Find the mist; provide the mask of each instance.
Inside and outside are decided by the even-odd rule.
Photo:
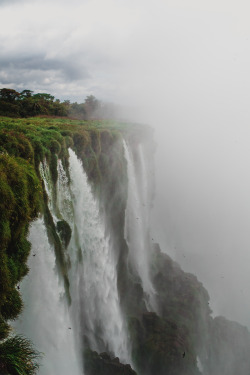
[[[249,176],[248,172],[249,152],[247,139],[248,129],[240,127],[235,129],[226,129],[222,126],[214,127],[202,128],[191,126],[186,129],[172,128],[164,142],[160,138],[162,133],[158,130],[158,146],[156,156],[156,172],[157,180],[154,219],[155,237],[158,237],[162,247],[180,263],[185,270],[194,273],[209,291],[212,309],[216,315],[223,315],[230,319],[236,320],[249,326],[249,303],[248,294],[249,272],[249,234],[248,225],[250,217],[249,203]]]
[[[249,89],[249,29],[245,23],[244,11],[249,7],[241,3],[238,8],[223,7],[222,2],[207,9],[198,6],[196,2],[192,2],[193,6],[186,7],[179,1],[180,7],[167,7],[156,10],[158,17],[148,29],[138,45],[137,69],[131,73],[134,103],[138,104],[137,112],[133,111],[131,118],[139,114],[138,121],[149,123],[155,128],[156,152],[155,158],[156,178],[155,205],[152,220],[154,236],[159,242],[163,250],[177,260],[184,270],[194,273],[208,290],[211,298],[210,304],[214,315],[222,315],[250,327],[249,277],[250,245],[249,227],[250,219],[250,185],[249,168],[250,162],[249,139],[250,132]]]

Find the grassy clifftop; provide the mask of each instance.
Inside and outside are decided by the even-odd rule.
[[[203,361],[205,373],[214,374],[217,370],[222,375],[233,375],[237,372],[243,375],[250,374],[249,352],[250,348],[250,334],[246,328],[222,318],[211,318],[208,293],[194,275],[183,272],[178,265],[162,252],[157,244],[152,245],[150,274],[156,294],[158,308],[157,312],[147,310],[142,287],[137,277],[132,274],[128,258],[129,249],[124,238],[124,227],[128,177],[123,142],[128,139],[133,151],[137,150],[138,144],[144,140],[149,143],[148,157],[152,158],[154,147],[151,130],[145,126],[104,121],[83,121],[55,118],[42,118],[14,119],[0,116],[0,325],[0,373],[4,375],[34,375],[38,367],[37,361],[39,355],[26,338],[11,335],[10,321],[15,319],[22,310],[23,305],[18,285],[29,270],[26,264],[30,251],[30,244],[27,239],[29,224],[41,213],[43,214],[49,240],[52,244],[55,251],[56,263],[64,280],[65,290],[70,300],[67,262],[64,251],[70,239],[71,232],[68,224],[63,220],[54,223],[48,204],[48,199],[43,181],[40,175],[39,164],[46,159],[53,184],[57,183],[57,159],[61,160],[67,174],[68,168],[68,148],[72,148],[81,160],[99,202],[101,211],[105,216],[105,222],[111,234],[117,258],[117,278],[121,307],[128,321],[133,361],[140,373],[150,375],[154,374],[163,375],[167,373],[175,374],[196,375],[200,374],[197,364],[197,356]],[[85,359],[85,373],[90,375],[111,374],[131,374],[135,372],[128,365],[124,366],[116,359],[111,358],[109,353],[95,353],[86,344]],[[53,188],[52,199],[56,205],[57,188]],[[239,372],[239,359],[242,365]]]
[[[111,163],[116,163],[116,168],[123,168],[121,146],[121,134],[129,129],[125,124],[103,121],[81,121],[65,119],[40,118],[14,119],[2,117],[0,121],[0,194],[1,198],[0,205],[0,340],[6,339],[10,333],[9,321],[15,319],[21,311],[23,306],[18,285],[28,271],[26,263],[30,250],[30,244],[27,240],[29,223],[36,218],[39,212],[43,212],[50,231],[50,240],[54,242],[57,260],[63,269],[65,263],[63,253],[60,247],[60,242],[53,223],[50,224],[50,215],[47,206],[46,196],[39,170],[39,163],[46,158],[54,185],[57,180],[57,161],[59,157],[66,168],[68,164],[68,148],[72,147],[81,159],[89,178],[97,194],[101,191],[100,187],[108,174]],[[4,356],[0,357],[0,369],[12,374],[11,365]],[[117,183],[122,184],[122,179],[111,181],[112,186]],[[0,349],[8,348],[5,343],[0,344]],[[67,275],[65,271],[64,278],[67,287]],[[112,155],[108,152],[112,147]],[[21,341],[17,337],[17,343]]]

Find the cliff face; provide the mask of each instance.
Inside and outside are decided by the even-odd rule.
[[[248,375],[250,371],[249,351],[250,347],[250,335],[246,328],[222,318],[212,318],[207,291],[194,275],[185,272],[168,256],[162,252],[158,244],[153,241],[150,234],[150,212],[153,202],[154,187],[152,182],[154,144],[152,131],[145,126],[116,124],[104,122],[79,122],[67,120],[36,119],[22,120],[1,119],[0,127],[0,191],[1,195],[0,228],[0,340],[7,339],[10,329],[9,321],[17,317],[23,306],[19,284],[28,271],[26,263],[32,246],[27,239],[30,223],[40,217],[31,227],[33,235],[29,237],[34,251],[30,269],[29,293],[37,297],[32,302],[40,312],[44,325],[39,327],[39,319],[33,329],[40,330],[50,325],[51,337],[51,358],[48,353],[47,362],[54,361],[54,371],[60,372],[54,350],[56,346],[70,358],[69,346],[76,345],[78,367],[71,373],[88,375],[121,374],[165,375],[228,374]],[[16,374],[15,364],[18,359],[24,364],[23,374],[35,374],[37,352],[19,350],[10,359],[8,350],[13,352],[13,339],[8,339],[0,345],[0,368],[3,373]],[[38,286],[48,292],[51,305],[55,306],[57,318],[53,327],[51,316],[46,321],[46,311],[43,306],[45,295],[35,290],[37,274],[46,272],[46,267],[52,267],[55,262],[56,276],[51,272],[51,279],[40,277],[43,283]],[[59,317],[69,326],[61,337],[62,326],[56,327]],[[53,281],[54,294],[50,295],[45,283]],[[22,316],[29,314],[31,319],[36,315],[25,307]],[[52,304],[57,293],[58,304]],[[43,248],[38,249],[42,238]],[[46,253],[48,247],[54,254]]]

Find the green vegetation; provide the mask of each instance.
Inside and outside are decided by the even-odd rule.
[[[39,356],[28,340],[19,336],[9,336],[11,332],[9,321],[15,319],[22,310],[23,305],[19,290],[19,283],[28,271],[26,262],[30,252],[30,244],[27,240],[29,225],[39,214],[43,214],[49,240],[55,252],[56,264],[64,283],[66,295],[70,304],[70,288],[68,276],[69,263],[66,250],[71,238],[71,227],[58,213],[58,223],[54,222],[50,209],[51,205],[58,210],[57,204],[56,187],[58,177],[57,162],[60,159],[68,176],[69,157],[68,148],[72,148],[81,160],[98,201],[111,235],[117,258],[118,287],[122,310],[127,317],[132,346],[133,363],[137,371],[145,375],[169,373],[173,375],[200,375],[196,362],[197,354],[212,374],[219,367],[222,374],[235,374],[237,370],[237,361],[230,363],[233,373],[225,365],[227,356],[237,352],[237,359],[242,356],[247,366],[250,347],[250,333],[241,326],[221,318],[211,319],[208,293],[194,275],[186,273],[169,257],[161,252],[159,246],[155,244],[152,248],[150,276],[156,293],[157,313],[147,311],[144,294],[140,280],[129,267],[127,243],[124,239],[124,225],[127,194],[127,171],[123,143],[126,138],[135,149],[144,136],[150,142],[149,153],[153,153],[152,133],[147,127],[138,125],[95,120],[89,121],[74,120],[67,118],[32,117],[25,119],[0,117],[0,326],[0,373],[7,375],[32,375],[36,373]],[[85,362],[85,371],[87,375],[136,374],[129,365],[123,365],[109,353],[99,354],[89,349],[87,339],[83,338],[87,348],[84,354]],[[48,167],[46,171],[53,191],[52,202],[49,201],[42,178],[41,163],[46,163]],[[17,95],[13,93],[11,105],[16,105]],[[42,99],[54,102],[51,98],[46,96]],[[80,252],[78,261],[84,261]],[[27,99],[33,96],[26,92]],[[222,347],[228,349],[224,354]]]
[[[58,176],[57,167],[57,161],[59,157],[67,172],[68,162],[68,147],[72,147],[82,161],[83,165],[95,192],[103,198],[102,203],[108,198],[114,196],[110,209],[113,204],[117,204],[116,212],[125,207],[125,197],[122,203],[116,189],[125,189],[122,185],[125,175],[121,133],[125,131],[125,124],[105,121],[82,121],[66,119],[42,118],[17,119],[2,117],[0,121],[0,192],[1,196],[0,209],[0,341],[7,338],[11,330],[8,322],[16,318],[21,311],[23,306],[18,285],[28,271],[26,262],[30,252],[30,244],[27,240],[27,236],[30,222],[38,216],[39,212],[43,213],[49,240],[54,246],[57,265],[64,280],[66,294],[70,303],[67,256],[65,252],[71,237],[71,231],[68,223],[62,220],[57,223],[53,221],[48,205],[48,199],[40,173],[39,164],[46,159],[51,177],[52,185],[56,185]],[[36,367],[31,365],[32,361],[27,355],[26,368],[19,372],[12,367],[8,367],[9,374],[31,374],[27,371],[29,362],[34,372]],[[9,348],[13,344],[17,345],[24,342],[15,337],[3,342],[3,348]],[[6,364],[0,356],[0,368],[7,368]],[[54,193],[52,204],[56,205],[56,189],[52,189]],[[123,171],[122,175],[113,176],[112,171]],[[13,345],[13,363],[18,351],[15,351]],[[22,349],[25,346],[20,345],[20,354]],[[110,205],[111,199],[105,203]],[[18,364],[20,355],[16,360]]]
[[[2,88],[0,91],[0,115],[18,118],[19,117],[44,116],[54,116],[65,117],[69,116],[75,118],[87,120],[97,117],[100,118],[103,113],[108,113],[107,105],[105,105],[98,100],[92,95],[88,96],[82,104],[72,103],[68,100],[61,102],[53,96],[47,93],[39,93],[35,94],[30,90],[24,90],[20,93],[12,89],[6,88]]]
[[[29,340],[21,336],[16,336],[11,338],[0,344],[0,373],[3,375],[31,375],[36,374],[38,367],[38,361],[40,357],[40,353],[35,350]]]
[[[33,167],[27,160],[7,154],[2,151],[0,155],[0,193],[1,197],[0,208],[0,313],[0,337],[5,338],[8,332],[6,324],[6,319],[14,319],[20,312],[22,308],[22,304],[19,292],[15,287],[27,273],[28,269],[26,263],[30,249],[30,245],[26,238],[30,221],[35,218],[40,208],[40,201],[41,185]],[[7,148],[10,146],[6,143]]]

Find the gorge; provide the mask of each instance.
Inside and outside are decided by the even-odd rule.
[[[40,354],[38,375],[77,375],[154,375],[224,375],[248,375],[250,371],[250,335],[246,327],[221,317],[212,317],[208,292],[195,276],[185,272],[163,251],[151,233],[150,220],[154,197],[154,161],[155,143],[152,129],[145,125],[116,123],[105,121],[79,121],[67,119],[33,118],[18,120],[2,118],[0,124],[0,168],[1,184],[0,237],[1,241],[0,306],[0,374],[31,374],[36,372],[35,359],[26,355],[26,369],[17,366],[18,356],[10,346],[9,353],[5,346],[15,337],[27,337]],[[30,369],[32,360],[35,367]]]

